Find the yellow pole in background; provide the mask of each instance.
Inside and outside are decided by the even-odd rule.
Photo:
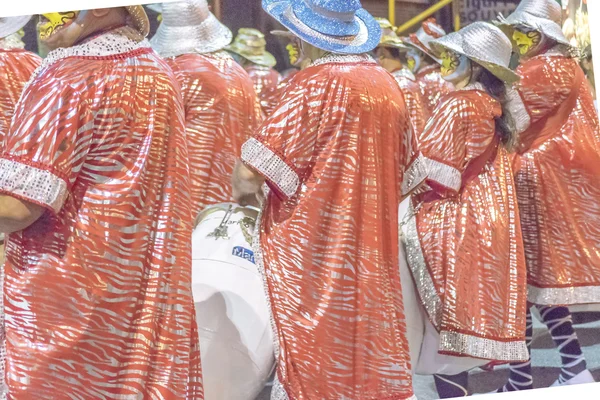
[[[453,18],[454,30],[458,32],[461,28],[460,11],[460,0],[454,0],[453,3],[452,7],[453,11]]]
[[[389,13],[388,11],[389,16],[388,20],[389,20],[392,26],[395,26],[395,13],[396,1],[394,0],[388,0],[389,6]]]
[[[408,21],[399,27],[397,30],[398,33],[401,33],[409,29],[413,26],[424,20],[442,8],[449,4],[453,2],[453,0],[442,0],[423,12]]]

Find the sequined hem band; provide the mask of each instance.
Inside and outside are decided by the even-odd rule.
[[[254,252],[256,267],[262,279],[264,293],[269,312],[275,361],[276,367],[275,377],[271,394],[271,400],[289,400],[286,392],[278,379],[277,364],[279,361],[280,347],[276,324],[269,289],[261,246],[261,234],[263,213],[268,205],[269,189],[268,185],[263,185],[263,190],[265,198],[256,220],[252,246]]]
[[[293,196],[297,191],[300,183],[299,178],[295,171],[278,155],[255,138],[252,138],[243,144],[241,157],[243,161],[254,168],[278,188],[280,192],[289,197]]]
[[[441,300],[437,293],[432,279],[427,269],[418,234],[416,217],[413,206],[411,203],[408,211],[408,215],[412,215],[408,220],[406,224],[402,227],[403,233],[402,237],[406,250],[407,259],[421,302],[434,326],[439,327],[439,323],[441,319]]]
[[[270,400],[290,400],[283,386],[276,375],[274,381],[271,392]],[[413,395],[409,397],[402,400],[418,400],[416,396],[414,395]],[[397,400],[401,400],[398,396]]]
[[[16,161],[5,159],[0,159],[0,191],[22,198],[29,200],[37,204],[45,206],[57,212],[60,210],[68,194],[67,187],[67,182],[48,171],[36,168]]]
[[[279,380],[277,374],[275,374],[274,382],[272,388],[270,399],[271,400],[289,400],[289,398],[283,386]]]
[[[439,351],[442,352],[458,354],[489,360],[506,361],[515,362],[524,361],[529,359],[529,353],[525,341],[513,341],[507,342],[478,337],[471,335],[456,332],[442,331],[440,334],[440,340]]]
[[[528,113],[524,103],[518,91],[513,88],[507,88],[506,99],[506,109],[512,118],[514,122],[515,126],[516,134],[519,134],[523,132],[529,127],[531,123],[531,119]]]
[[[402,196],[406,195],[413,191],[416,188],[427,178],[428,172],[426,165],[425,157],[419,155],[408,168],[405,172],[402,184]]]
[[[459,192],[462,182],[462,176],[459,170],[443,163],[428,158],[424,158],[427,160],[428,178],[429,180],[434,181],[446,187]]]
[[[562,305],[567,306],[600,303],[600,286],[587,286],[579,287],[557,288],[542,288],[530,285],[528,285],[528,301],[529,301],[537,305]]]

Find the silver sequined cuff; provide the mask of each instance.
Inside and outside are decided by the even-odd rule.
[[[421,155],[419,155],[408,168],[405,172],[402,184],[402,195],[404,196],[411,192],[421,184],[427,177],[428,173],[426,159]]]
[[[300,184],[299,178],[296,172],[278,155],[258,140],[253,137],[243,144],[241,157],[243,162],[253,167],[269,181],[283,194],[289,198],[293,196],[297,191]]]
[[[432,159],[424,158],[427,160],[428,180],[436,182],[448,188],[458,192],[460,190],[462,182],[462,173],[457,169],[448,165]]]
[[[524,361],[529,359],[529,353],[525,341],[501,341],[478,337],[457,332],[441,331],[440,336],[439,352],[446,352],[464,355],[482,359],[515,362]]]
[[[434,283],[427,267],[418,232],[417,221],[413,205],[411,203],[407,214],[412,215],[405,225],[402,227],[403,231],[402,239],[406,249],[407,261],[413,277],[422,304],[426,311],[431,322],[436,328],[440,326],[441,319],[442,305],[441,300],[436,290]]]
[[[68,194],[67,183],[62,179],[48,171],[15,161],[6,159],[0,159],[0,191],[51,209],[56,213],[60,210]]]
[[[596,303],[600,303],[600,286],[587,286],[577,287],[555,288],[542,288],[530,285],[528,285],[528,301],[537,305],[544,305],[555,306],[562,305],[566,306],[587,304]]]

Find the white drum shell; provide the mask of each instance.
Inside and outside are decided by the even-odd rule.
[[[266,301],[262,278],[252,260],[252,248],[243,235],[239,222],[245,215],[241,212],[233,213],[227,225],[229,239],[208,237],[221,223],[226,213],[226,206],[218,206],[195,229],[192,239],[192,257],[193,261],[192,286],[200,338],[205,400],[254,400],[263,388],[269,378],[274,367],[274,351],[270,321],[270,315]]]

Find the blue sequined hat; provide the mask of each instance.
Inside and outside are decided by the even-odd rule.
[[[378,46],[381,38],[381,29],[376,19],[363,8],[359,0],[262,0],[263,9],[302,40],[323,50],[341,54],[359,54],[369,52]]]

